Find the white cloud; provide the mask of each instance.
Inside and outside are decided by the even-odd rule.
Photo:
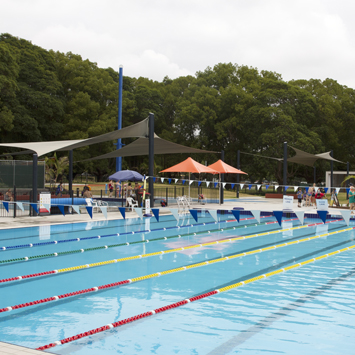
[[[138,77],[143,76],[160,81],[167,75],[172,78],[195,73],[221,62],[232,62],[278,72],[287,80],[331,77],[341,83],[355,88],[355,76],[350,69],[355,59],[355,40],[352,35],[354,27],[352,15],[355,5],[349,0],[338,2],[330,0],[301,0],[294,2],[279,0],[256,0],[252,1],[234,0],[179,0],[153,0],[149,2],[142,0],[123,1],[109,0],[96,1],[66,0],[56,3],[40,0],[13,0],[3,4],[0,16],[0,32],[6,32],[27,39],[44,48],[79,54],[103,67],[110,66],[117,70],[119,65],[123,63],[125,75]]]

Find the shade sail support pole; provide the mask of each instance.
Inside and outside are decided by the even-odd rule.
[[[153,113],[149,113],[149,163],[149,184],[150,202],[150,206],[154,208],[154,183],[153,179],[154,171],[154,115]]]
[[[287,142],[284,142],[283,150],[284,150],[283,170],[283,186],[284,184],[283,191],[283,195],[286,195],[287,176]]]
[[[32,177],[32,201],[33,203],[37,203],[37,187],[38,169],[38,156],[37,154],[33,154]],[[33,208],[33,216],[37,216],[38,215],[36,211]]]
[[[237,176],[237,198],[239,198],[239,193],[240,187],[239,182],[240,184],[240,177],[238,173]],[[238,150],[237,153],[237,169],[241,170],[240,169],[240,150]]]

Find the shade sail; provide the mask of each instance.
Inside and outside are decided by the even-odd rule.
[[[218,161],[208,166],[208,167],[213,169],[217,171],[222,174],[230,173],[239,174],[248,174],[227,164],[221,160],[218,160]]]
[[[291,146],[290,146],[296,153],[297,154],[293,157],[287,159],[287,162],[292,162],[309,166],[313,166],[316,160],[321,159],[333,161],[342,163],[344,163],[340,161],[335,159],[330,156],[330,152],[327,152],[314,155],[315,154],[308,153],[298,149]]]
[[[6,143],[1,143],[0,146],[8,147],[12,147],[30,150],[34,152],[39,156],[44,155],[53,151],[65,151],[107,141],[114,140],[122,138],[139,137],[147,137],[149,132],[148,125],[149,120],[148,118],[136,124],[98,136],[86,139],[76,140],[53,141],[39,142]]]
[[[167,169],[160,171],[163,172],[179,172],[200,173],[205,173],[218,174],[218,171],[215,170],[209,167],[203,165],[197,162],[191,158],[189,157],[184,161]]]
[[[119,157],[132,156],[149,155],[149,138],[139,138],[138,139],[122,148],[103,155],[84,160],[86,161]],[[160,154],[193,153],[215,153],[217,152],[204,150],[188,147],[165,140],[155,135],[154,138],[154,154]]]

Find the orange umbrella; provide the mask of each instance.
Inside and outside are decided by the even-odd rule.
[[[229,173],[242,174],[248,174],[227,164],[220,159],[221,160],[219,160],[213,164],[209,165],[208,167],[218,171],[219,173],[219,185],[220,191],[221,191],[221,179],[221,174]],[[220,195],[221,197],[221,192],[220,192],[219,197]],[[220,203],[221,205],[221,200]]]
[[[164,170],[160,171],[161,172],[180,172],[199,173],[207,173],[218,174],[219,172],[209,167],[203,165],[197,162],[191,158],[189,157],[184,161],[178,164]]]
[[[189,174],[189,181],[190,179],[190,173],[207,173],[216,174],[220,173],[218,171],[211,168],[203,165],[197,162],[191,158],[189,157],[184,161],[178,164],[164,170],[160,171],[161,172],[188,172]],[[189,197],[190,195],[190,184],[189,186]]]
[[[244,174],[248,174],[244,172],[231,166],[227,164],[221,160],[219,160],[213,164],[209,165],[208,167],[213,169],[217,171],[221,174],[229,173]]]

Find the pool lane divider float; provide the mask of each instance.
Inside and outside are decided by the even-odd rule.
[[[210,242],[201,244],[197,244],[189,246],[177,248],[145,254],[132,256],[118,259],[114,259],[106,261],[89,264],[54,270],[20,276],[13,277],[0,280],[0,284],[15,281],[20,281],[26,279],[39,277],[44,276],[54,275],[60,273],[82,270],[87,268],[107,265],[120,262],[144,258],[147,257],[167,254],[175,252],[183,251],[189,249],[215,245],[217,244],[242,240],[263,236],[280,233],[287,231],[296,230],[315,226],[324,224],[321,222],[301,226],[261,233],[247,236],[237,237]],[[338,221],[336,219],[332,221],[328,221],[327,223],[333,223]],[[355,227],[352,227],[343,231],[351,230]]]
[[[137,277],[108,284],[77,291],[56,296],[49,297],[44,299],[28,302],[13,306],[11,306],[0,309],[0,313],[36,305],[80,295],[98,291],[99,290],[107,289],[132,283],[166,275],[208,265],[221,262],[254,254],[277,249],[278,248],[297,244],[336,234],[342,233],[354,229],[355,227],[346,229],[327,233],[320,235],[314,236],[274,245],[268,247],[257,249],[228,256],[214,259],[176,268]]]
[[[96,247],[81,249],[60,252],[56,252],[33,256],[8,259],[4,260],[0,260],[0,264],[13,263],[39,259],[43,258],[56,257],[65,255],[81,253],[91,251],[103,250],[116,247],[127,246],[134,244],[146,243],[151,242],[184,237],[193,236],[206,233],[206,231],[199,231],[186,234],[163,237],[151,239],[142,240],[131,242],[127,242]],[[232,230],[257,226],[275,224],[278,222],[266,222],[264,223],[254,224],[238,226],[234,227],[230,227],[222,229],[217,229],[208,231],[208,233],[224,231]],[[284,221],[294,221],[298,219],[290,219]],[[100,236],[97,237],[100,239]]]
[[[67,338],[36,348],[36,350],[46,350],[56,346],[66,344],[80,339],[86,337],[124,325],[141,319],[185,305],[189,303],[203,299],[223,292],[227,292],[236,288],[261,280],[291,270],[296,269],[303,266],[350,250],[354,249],[355,245],[353,245],[348,247],[304,261],[304,262],[299,263],[267,273],[215,290],[173,303],[166,306],[162,307],[127,318],[120,321],[108,324]]]
[[[190,224],[182,226],[176,226],[172,227],[160,228],[149,230],[135,231],[103,235],[88,237],[79,238],[75,238],[64,240],[52,241],[48,242],[30,243],[12,246],[6,246],[0,247],[0,251],[5,251],[23,248],[31,248],[35,247],[61,243],[74,242],[89,240],[101,239],[102,238],[119,236],[137,234],[146,233],[169,230],[173,229],[188,228],[199,226],[202,226],[210,224],[227,223],[234,222],[237,220],[235,219],[231,220],[227,220],[216,222],[206,222],[202,223]],[[240,219],[240,221],[245,221],[255,219],[255,217],[250,217],[246,218]],[[269,215],[260,217],[261,218],[269,218],[273,216]],[[259,223],[254,225],[249,225],[252,226],[262,225],[266,223]],[[244,226],[238,226],[238,228],[243,228]],[[276,223],[275,221],[270,223]],[[125,246],[125,243],[121,244]]]

